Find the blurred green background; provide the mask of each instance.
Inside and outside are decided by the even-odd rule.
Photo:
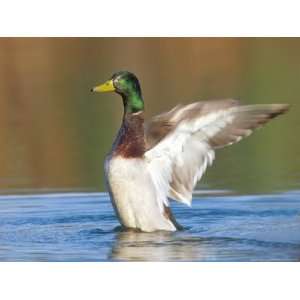
[[[119,95],[112,94],[91,94],[89,88],[108,79],[114,72],[125,69],[136,73],[141,83],[145,100],[147,117],[169,109],[179,103],[188,103],[203,99],[236,98],[245,103],[291,103],[292,107],[289,113],[275,120],[249,138],[236,145],[218,151],[214,166],[210,168],[199,185],[199,188],[230,189],[245,193],[255,193],[294,189],[299,188],[300,168],[299,114],[300,86],[300,38],[0,38],[0,193],[7,193],[41,191],[79,190],[104,191],[103,162],[105,154],[110,150],[111,144],[120,125],[123,110]]]

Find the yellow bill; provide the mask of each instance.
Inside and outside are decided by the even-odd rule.
[[[115,91],[115,87],[114,87],[112,79],[105,82],[105,83],[95,87],[92,90],[92,92],[110,92]]]

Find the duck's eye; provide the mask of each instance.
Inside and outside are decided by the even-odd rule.
[[[118,86],[123,88],[126,87],[126,81],[123,79],[118,79],[117,82]]]

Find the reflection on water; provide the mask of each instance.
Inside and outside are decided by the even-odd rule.
[[[146,233],[120,230],[110,203],[107,194],[92,193],[52,194],[14,196],[0,196],[0,261],[299,261],[300,255],[300,191],[292,191],[287,193],[264,195],[243,196],[237,195],[221,195],[215,196],[211,193],[207,196],[200,198],[194,198],[193,209],[175,203],[173,206],[175,215],[180,223],[185,226],[185,230],[173,233],[164,232]]]
[[[115,243],[114,243],[111,254],[110,259],[114,260],[129,261],[200,261],[204,259],[208,250],[204,239],[191,236],[189,239],[186,234],[162,232],[152,233],[143,233],[131,231],[124,231],[117,234]]]

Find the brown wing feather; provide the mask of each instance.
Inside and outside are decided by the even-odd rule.
[[[214,148],[220,148],[231,144],[240,141],[244,137],[248,136],[256,129],[261,127],[269,121],[279,115],[285,113],[288,109],[290,105],[282,104],[269,104],[264,105],[254,105],[240,106],[233,110],[232,113],[233,118],[231,123],[228,123],[225,127],[212,137],[209,140],[210,145]]]
[[[158,115],[153,117],[147,122],[145,124],[145,130],[146,148],[151,149],[175,129],[180,122],[190,120],[201,117],[213,112],[235,106],[239,105],[238,100],[228,99],[218,100],[203,101],[194,103],[187,105],[178,105],[171,110]]]
[[[232,111],[233,117],[232,122],[227,124],[224,128],[210,139],[211,146],[218,148],[218,147],[222,147],[240,140],[241,137],[247,136],[255,129],[263,125],[275,117],[286,112],[289,108],[289,104],[268,104],[246,105],[240,105],[239,101],[231,99],[227,99],[223,100],[215,100],[198,102],[184,106],[183,105],[179,105],[172,109],[171,111],[155,116],[146,123],[145,124],[145,130],[146,148],[147,150],[152,148],[174,130],[180,122],[187,121],[200,118],[211,113],[236,107],[236,109]]]

